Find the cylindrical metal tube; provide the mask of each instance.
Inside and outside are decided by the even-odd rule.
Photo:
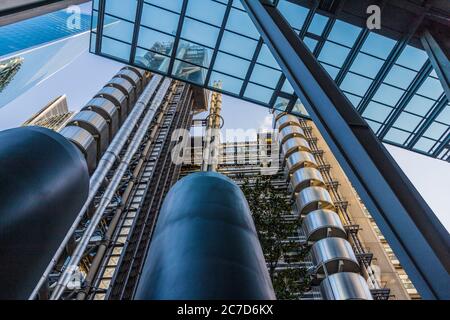
[[[287,114],[282,115],[284,116],[279,117],[276,121],[276,125],[279,131],[283,129],[285,127],[289,125],[299,126],[300,128],[300,122],[299,124],[298,118],[293,115]]]
[[[247,202],[241,190],[231,179],[214,172],[193,173],[179,181],[169,192],[161,209],[135,297],[136,300],[167,299],[199,300],[218,299],[275,299],[274,293],[262,251]]]
[[[166,94],[172,80],[165,79],[158,92],[156,97],[152,102],[139,127],[136,133],[130,142],[126,151],[110,183],[104,192],[97,208],[90,222],[83,235],[78,242],[78,244],[71,257],[65,269],[62,273],[56,286],[51,296],[51,300],[59,299],[68,283],[75,269],[78,265],[88,244],[100,221],[106,208],[112,200],[113,197],[134,155],[138,149],[152,121]]]
[[[325,188],[321,187],[309,187],[304,189],[298,194],[296,196],[296,202],[298,210],[299,215],[305,215],[312,211],[319,209],[327,209],[334,210],[334,206],[333,202],[329,193]]]
[[[305,136],[305,134],[302,128],[298,126],[294,125],[289,125],[291,126],[287,126],[280,130],[279,135],[279,140],[282,145],[287,139],[294,137],[300,137],[304,138]]]
[[[337,213],[331,210],[322,209],[311,212],[303,219],[302,223],[302,227],[305,233],[308,242],[315,242],[327,237],[333,237],[346,238],[347,234]]]
[[[329,275],[340,272],[352,272],[359,273],[360,269],[359,264],[351,246],[347,240],[340,238],[324,238],[313,245],[311,249],[311,254],[314,266],[315,266],[315,273],[321,275]]]
[[[321,173],[318,169],[310,167],[306,167],[304,168],[300,168],[290,175],[290,182],[294,192],[296,193],[308,187],[315,186],[325,186],[325,183]]]
[[[289,173],[293,173],[296,169],[306,167],[310,167],[317,168],[318,166],[316,161],[314,157],[310,152],[304,151],[296,151],[291,154],[291,155],[287,157],[286,161],[286,165],[288,169]]]
[[[136,103],[134,108],[123,125],[117,133],[107,150],[103,156],[90,180],[89,195],[84,205],[79,212],[69,231],[52,258],[31,296],[30,299],[34,299],[36,296],[39,289],[46,280],[68,242],[72,237],[77,227],[91,203],[109,171],[111,169],[132,132],[159,84],[162,78],[160,75],[154,75],[152,79]]]
[[[310,146],[309,145],[307,141],[302,137],[291,137],[284,141],[282,145],[282,152],[285,158],[290,156],[293,153],[297,151],[304,151],[311,152]]]
[[[354,273],[343,272],[331,275],[323,280],[320,286],[320,288],[322,295],[325,300],[373,300],[372,296],[366,281],[360,274]]]
[[[58,133],[44,128],[34,127],[24,127],[0,132],[0,279],[0,299],[27,299],[38,282],[48,263],[69,229],[79,210],[83,205],[89,192],[89,177],[86,162],[80,151],[70,142]]]

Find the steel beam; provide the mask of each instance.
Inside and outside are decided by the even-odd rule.
[[[352,106],[349,101],[289,25],[277,9],[270,2],[257,0],[241,0],[248,13],[285,74],[289,80],[342,167],[361,197],[416,287],[424,299],[450,299],[450,255],[450,238],[449,234],[385,148],[376,137],[367,124]]]
[[[421,37],[421,41],[423,46],[427,53],[436,72],[448,99],[450,100],[450,40],[448,36],[448,28],[446,31],[434,26],[434,24],[430,24],[428,28],[424,31]]]

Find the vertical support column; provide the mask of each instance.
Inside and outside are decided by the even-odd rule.
[[[444,89],[446,96],[450,100],[450,52],[450,39],[446,33],[445,35],[445,30],[449,30],[431,23],[427,27],[423,32],[421,36],[421,41],[423,46],[426,51]]]
[[[392,247],[424,299],[449,299],[450,273],[450,238],[448,233],[395,161],[347,99],[272,3],[268,1],[252,0],[241,0],[249,15],[299,97],[349,178],[371,212],[384,235]]]

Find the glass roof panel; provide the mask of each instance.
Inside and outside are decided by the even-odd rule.
[[[214,48],[216,44],[220,29],[216,27],[198,21],[190,18],[186,17],[182,28],[181,37],[188,40],[207,46]]]
[[[246,88],[244,96],[251,99],[264,101],[265,103],[269,103],[269,100],[270,101],[274,91],[264,87],[251,83],[249,83]]]
[[[257,63],[254,67],[250,80],[250,81],[267,86],[271,88],[275,88],[281,75],[281,72],[258,64]]]
[[[280,69],[277,62],[276,61],[266,44],[263,44],[262,46],[259,54],[257,60],[258,63],[262,64],[278,69]]]
[[[361,51],[375,56],[384,59],[386,59],[393,48],[394,48],[396,41],[393,40],[381,35],[371,32],[368,36],[363,45]]]
[[[418,89],[417,93],[435,100],[439,98],[444,92],[441,84],[440,81],[431,77],[428,77],[424,82],[420,88]]]
[[[213,69],[239,78],[244,79],[247,73],[247,71],[250,65],[250,62],[246,60],[222,52],[218,52],[215,63]]]
[[[105,0],[105,6],[98,6],[93,18],[94,25],[103,26],[103,30],[92,30],[91,52],[149,69],[156,72],[212,89],[213,81],[222,81],[222,92],[269,107],[277,103],[289,112],[305,114],[292,87],[282,74],[280,67],[261,37],[239,0]],[[384,140],[395,144],[441,154],[449,151],[442,145],[450,123],[450,108],[439,80],[428,59],[425,51],[363,28],[338,19],[330,12],[324,15],[308,1],[278,0],[277,7],[288,22],[328,73],[336,82],[353,106],[359,110],[372,129]],[[141,13],[140,26],[134,27],[137,12]],[[326,26],[332,29],[324,32]]]
[[[239,94],[243,84],[243,80],[238,79],[218,72],[213,71],[211,74],[210,80],[208,85],[211,87],[213,86],[214,82],[218,81],[222,81],[222,90],[233,94]]]
[[[134,24],[127,21],[110,16],[105,16],[105,21],[107,24],[103,31],[104,35],[124,42],[128,42],[130,38],[132,38],[134,28]]]
[[[280,0],[277,7],[292,27],[300,30],[303,26],[309,11],[309,9],[292,3],[286,0]]]
[[[385,79],[384,82],[401,88],[406,90],[416,76],[418,72],[415,72],[409,69],[396,65],[394,65],[389,73]]]
[[[339,20],[337,20],[334,25],[327,39],[347,46],[352,47],[361,31],[361,28]]]
[[[229,53],[251,60],[255,52],[258,43],[257,41],[237,34],[229,31],[224,31],[223,37],[220,45],[219,50]]]
[[[321,36],[329,19],[328,17],[319,14],[315,14],[311,23],[307,31],[317,35]]]
[[[222,23],[226,8],[226,6],[216,1],[210,0],[197,0],[193,1],[189,1],[188,4],[186,14],[188,16],[214,25],[220,27]]]
[[[350,69],[350,71],[354,71],[356,73],[367,76],[367,77],[374,78],[377,74],[382,66],[384,61],[378,58],[373,57],[363,53],[359,53],[356,57]]]
[[[153,4],[166,9],[174,11],[179,13],[181,12],[183,0],[145,0],[144,2]],[[117,0],[120,1],[122,0]]]
[[[144,48],[169,55],[171,53],[175,39],[175,37],[150,29],[141,26],[139,34],[137,45],[140,47]]]
[[[180,16],[178,14],[153,6],[144,3],[143,10],[143,14],[141,20],[141,25],[143,25],[161,31],[174,35],[176,35],[176,33]]]
[[[131,21],[135,21],[137,4],[137,0],[110,0],[105,3],[105,12],[108,14],[118,17],[126,19]]]
[[[232,8],[227,22],[226,29],[249,37],[257,40],[260,38],[259,33],[250,18],[246,12]]]
[[[326,41],[322,50],[319,56],[319,60],[330,64],[337,67],[341,67],[342,66],[350,51],[351,50],[345,47],[328,41]]]
[[[397,58],[396,64],[413,69],[414,70],[419,71],[428,58],[427,55],[424,50],[423,50],[407,45],[402,52],[398,59]]]

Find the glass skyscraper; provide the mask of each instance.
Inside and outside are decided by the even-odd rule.
[[[79,25],[75,23],[76,27],[71,27],[72,13],[65,10],[54,12],[5,26],[0,28],[0,38],[2,39],[0,43],[0,57],[11,54],[15,52],[57,40],[89,30],[90,26],[90,16],[85,14],[80,14]]]

